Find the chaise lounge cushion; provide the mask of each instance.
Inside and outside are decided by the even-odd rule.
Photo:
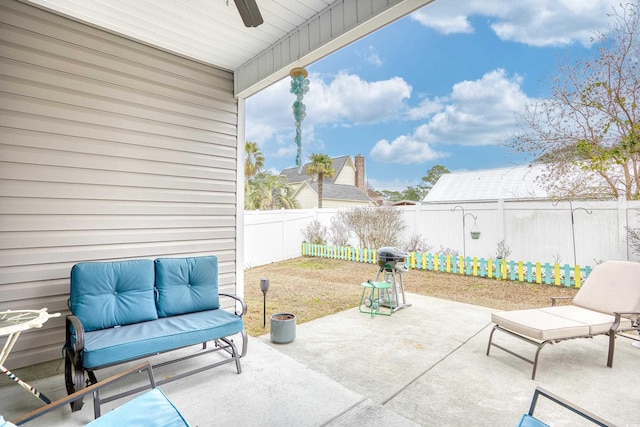
[[[82,321],[85,331],[93,331],[157,319],[157,314],[154,296],[154,271],[153,260],[129,260],[109,263],[99,262],[80,263],[73,266],[71,273],[71,283],[69,304],[72,312]]]
[[[591,335],[604,334],[609,332],[611,326],[615,320],[616,316],[595,311],[572,305],[562,306],[549,307],[540,309],[541,311],[581,323],[589,326],[589,334]],[[620,323],[623,328],[631,327],[631,322],[628,318],[623,318]]]
[[[589,326],[583,323],[552,314],[538,309],[528,309],[524,310],[520,310],[492,313],[491,317],[493,322],[500,325],[504,328],[525,336],[542,341],[552,339],[557,339],[580,336],[587,336],[589,333]]]
[[[194,312],[216,309],[220,307],[218,291],[218,265],[216,256],[204,256],[206,257],[182,258],[161,258],[155,260],[156,287],[158,293],[157,302],[158,316],[163,317]]]
[[[640,285],[640,263],[623,261],[609,260],[595,267],[583,286],[573,299],[573,305],[600,312],[610,314],[614,312],[640,312],[640,293],[637,289]]]
[[[120,363],[130,360],[212,340],[222,337],[233,335],[243,330],[243,322],[242,318],[224,310],[220,309],[161,318],[151,322],[145,322],[113,328],[85,333],[84,340],[83,364],[85,368],[91,369],[106,365]]]

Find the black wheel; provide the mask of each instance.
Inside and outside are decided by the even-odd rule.
[[[83,369],[78,370],[73,362],[74,356],[68,349],[65,353],[65,384],[68,395],[83,389],[85,386],[85,377]],[[79,411],[83,405],[83,398],[79,398],[79,399],[70,403],[72,412]]]

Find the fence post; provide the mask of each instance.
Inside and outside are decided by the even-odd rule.
[[[624,260],[629,260],[629,246],[627,242],[627,231],[625,226],[628,226],[628,222],[627,203],[625,196],[621,195],[618,199],[617,203],[618,211],[618,241],[619,253],[624,255]],[[624,251],[619,247],[623,245]]]

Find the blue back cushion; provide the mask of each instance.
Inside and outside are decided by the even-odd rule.
[[[220,308],[218,290],[218,265],[216,256],[207,256],[203,257],[183,258],[161,258],[155,260],[156,286],[158,294],[157,299],[157,307],[159,316],[164,317],[193,312],[215,309]]]
[[[96,330],[157,319],[157,314],[154,297],[154,271],[153,260],[132,260],[116,262],[96,262],[82,263],[74,265],[71,272],[70,309],[74,315],[80,318],[86,331]]]

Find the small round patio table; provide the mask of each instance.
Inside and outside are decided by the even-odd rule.
[[[5,343],[0,354],[0,370],[15,382],[20,385],[36,397],[46,403],[51,403],[47,397],[32,386],[23,381],[10,371],[4,367],[4,363],[8,357],[16,342],[22,332],[34,328],[40,328],[50,318],[60,316],[60,313],[49,314],[46,308],[38,310],[12,310],[0,311],[0,337],[7,336]]]

